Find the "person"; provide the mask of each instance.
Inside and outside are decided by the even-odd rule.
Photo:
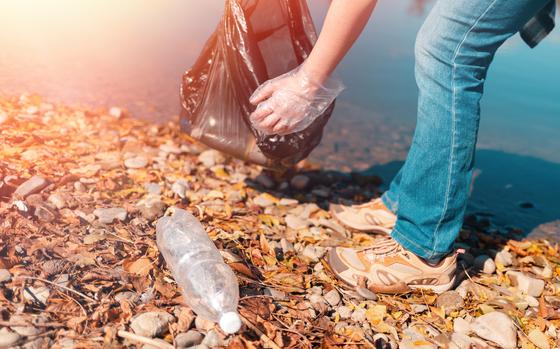
[[[363,205],[350,206],[332,205],[332,215],[348,227],[362,231],[375,231],[387,234],[366,248],[357,249],[337,247],[329,252],[328,261],[334,273],[352,287],[366,287],[375,292],[400,293],[419,288],[442,292],[453,287],[457,265],[457,251],[453,251],[453,245],[462,225],[472,175],[480,114],[480,103],[488,69],[498,48],[509,38],[518,32],[532,48],[554,28],[555,0],[438,0],[419,31],[415,46],[415,74],[419,92],[416,128],[406,162],[382,197]],[[333,0],[316,45],[306,61],[294,71],[267,82],[257,89],[250,100],[257,107],[249,119],[260,131],[270,134],[285,134],[303,129],[340,90],[331,74],[363,29],[376,4],[376,0]]]

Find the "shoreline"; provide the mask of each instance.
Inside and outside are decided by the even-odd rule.
[[[487,222],[474,217],[466,221],[456,246],[468,249],[462,257],[462,275],[457,289],[438,296],[420,292],[396,296],[377,295],[345,289],[330,273],[323,257],[329,247],[338,245],[367,246],[375,237],[367,234],[351,234],[330,217],[327,204],[334,200],[348,203],[363,202],[379,195],[380,177],[328,171],[309,165],[300,167],[297,179],[277,181],[260,168],[204,148],[179,131],[175,124],[156,125],[127,117],[125,110],[91,111],[44,103],[37,96],[24,96],[18,99],[0,99],[0,180],[0,315],[0,342],[12,338],[11,345],[79,346],[93,347],[139,345],[129,333],[145,338],[153,337],[152,348],[190,340],[211,347],[228,346],[232,348],[260,347],[268,341],[279,347],[369,347],[432,348],[470,343],[481,346],[507,339],[498,336],[512,332],[518,347],[543,346],[543,335],[550,348],[560,345],[560,246],[542,240],[522,241],[519,232],[491,236]],[[249,323],[238,335],[227,337],[211,323],[195,316],[182,302],[182,297],[155,245],[155,222],[171,205],[185,208],[197,216],[239,278],[241,292],[240,313]],[[489,335],[482,332],[481,318],[510,326]],[[141,330],[149,316],[154,333]],[[491,320],[498,313],[506,317]]]

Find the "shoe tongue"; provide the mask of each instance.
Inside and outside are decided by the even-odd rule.
[[[387,256],[399,252],[401,247],[396,241],[391,238],[385,238],[377,242],[372,246],[368,248],[364,251],[365,255],[373,259],[380,257]]]

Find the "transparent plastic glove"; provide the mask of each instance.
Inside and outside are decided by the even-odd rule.
[[[284,135],[302,131],[312,124],[329,106],[345,87],[340,80],[332,77],[321,83],[314,80],[300,65],[299,67],[285,74],[270,80],[259,86],[250,98],[251,103],[258,106],[250,116],[250,120],[254,128],[267,135],[277,134]]]

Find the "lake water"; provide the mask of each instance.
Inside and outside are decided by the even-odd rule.
[[[191,65],[221,16],[223,1],[169,0],[160,3],[149,0],[41,0],[0,0],[0,95],[15,95],[28,92],[41,94],[51,101],[90,106],[122,106],[130,110],[134,116],[160,122],[173,118],[179,111],[178,86],[181,73]],[[516,225],[528,230],[538,224],[560,218],[560,40],[560,29],[534,50],[527,48],[517,36],[509,40],[498,53],[488,77],[483,105],[477,166],[479,175],[476,179],[469,210],[473,212],[489,212],[498,225]],[[416,33],[427,11],[416,12],[413,0],[382,0],[364,33],[341,65],[339,73],[348,87],[340,99],[321,146],[312,154],[312,159],[327,166],[345,170],[370,168],[389,179],[405,157],[414,127],[417,92],[413,74],[413,46]],[[313,14],[319,26],[327,6],[327,1],[309,0]]]

